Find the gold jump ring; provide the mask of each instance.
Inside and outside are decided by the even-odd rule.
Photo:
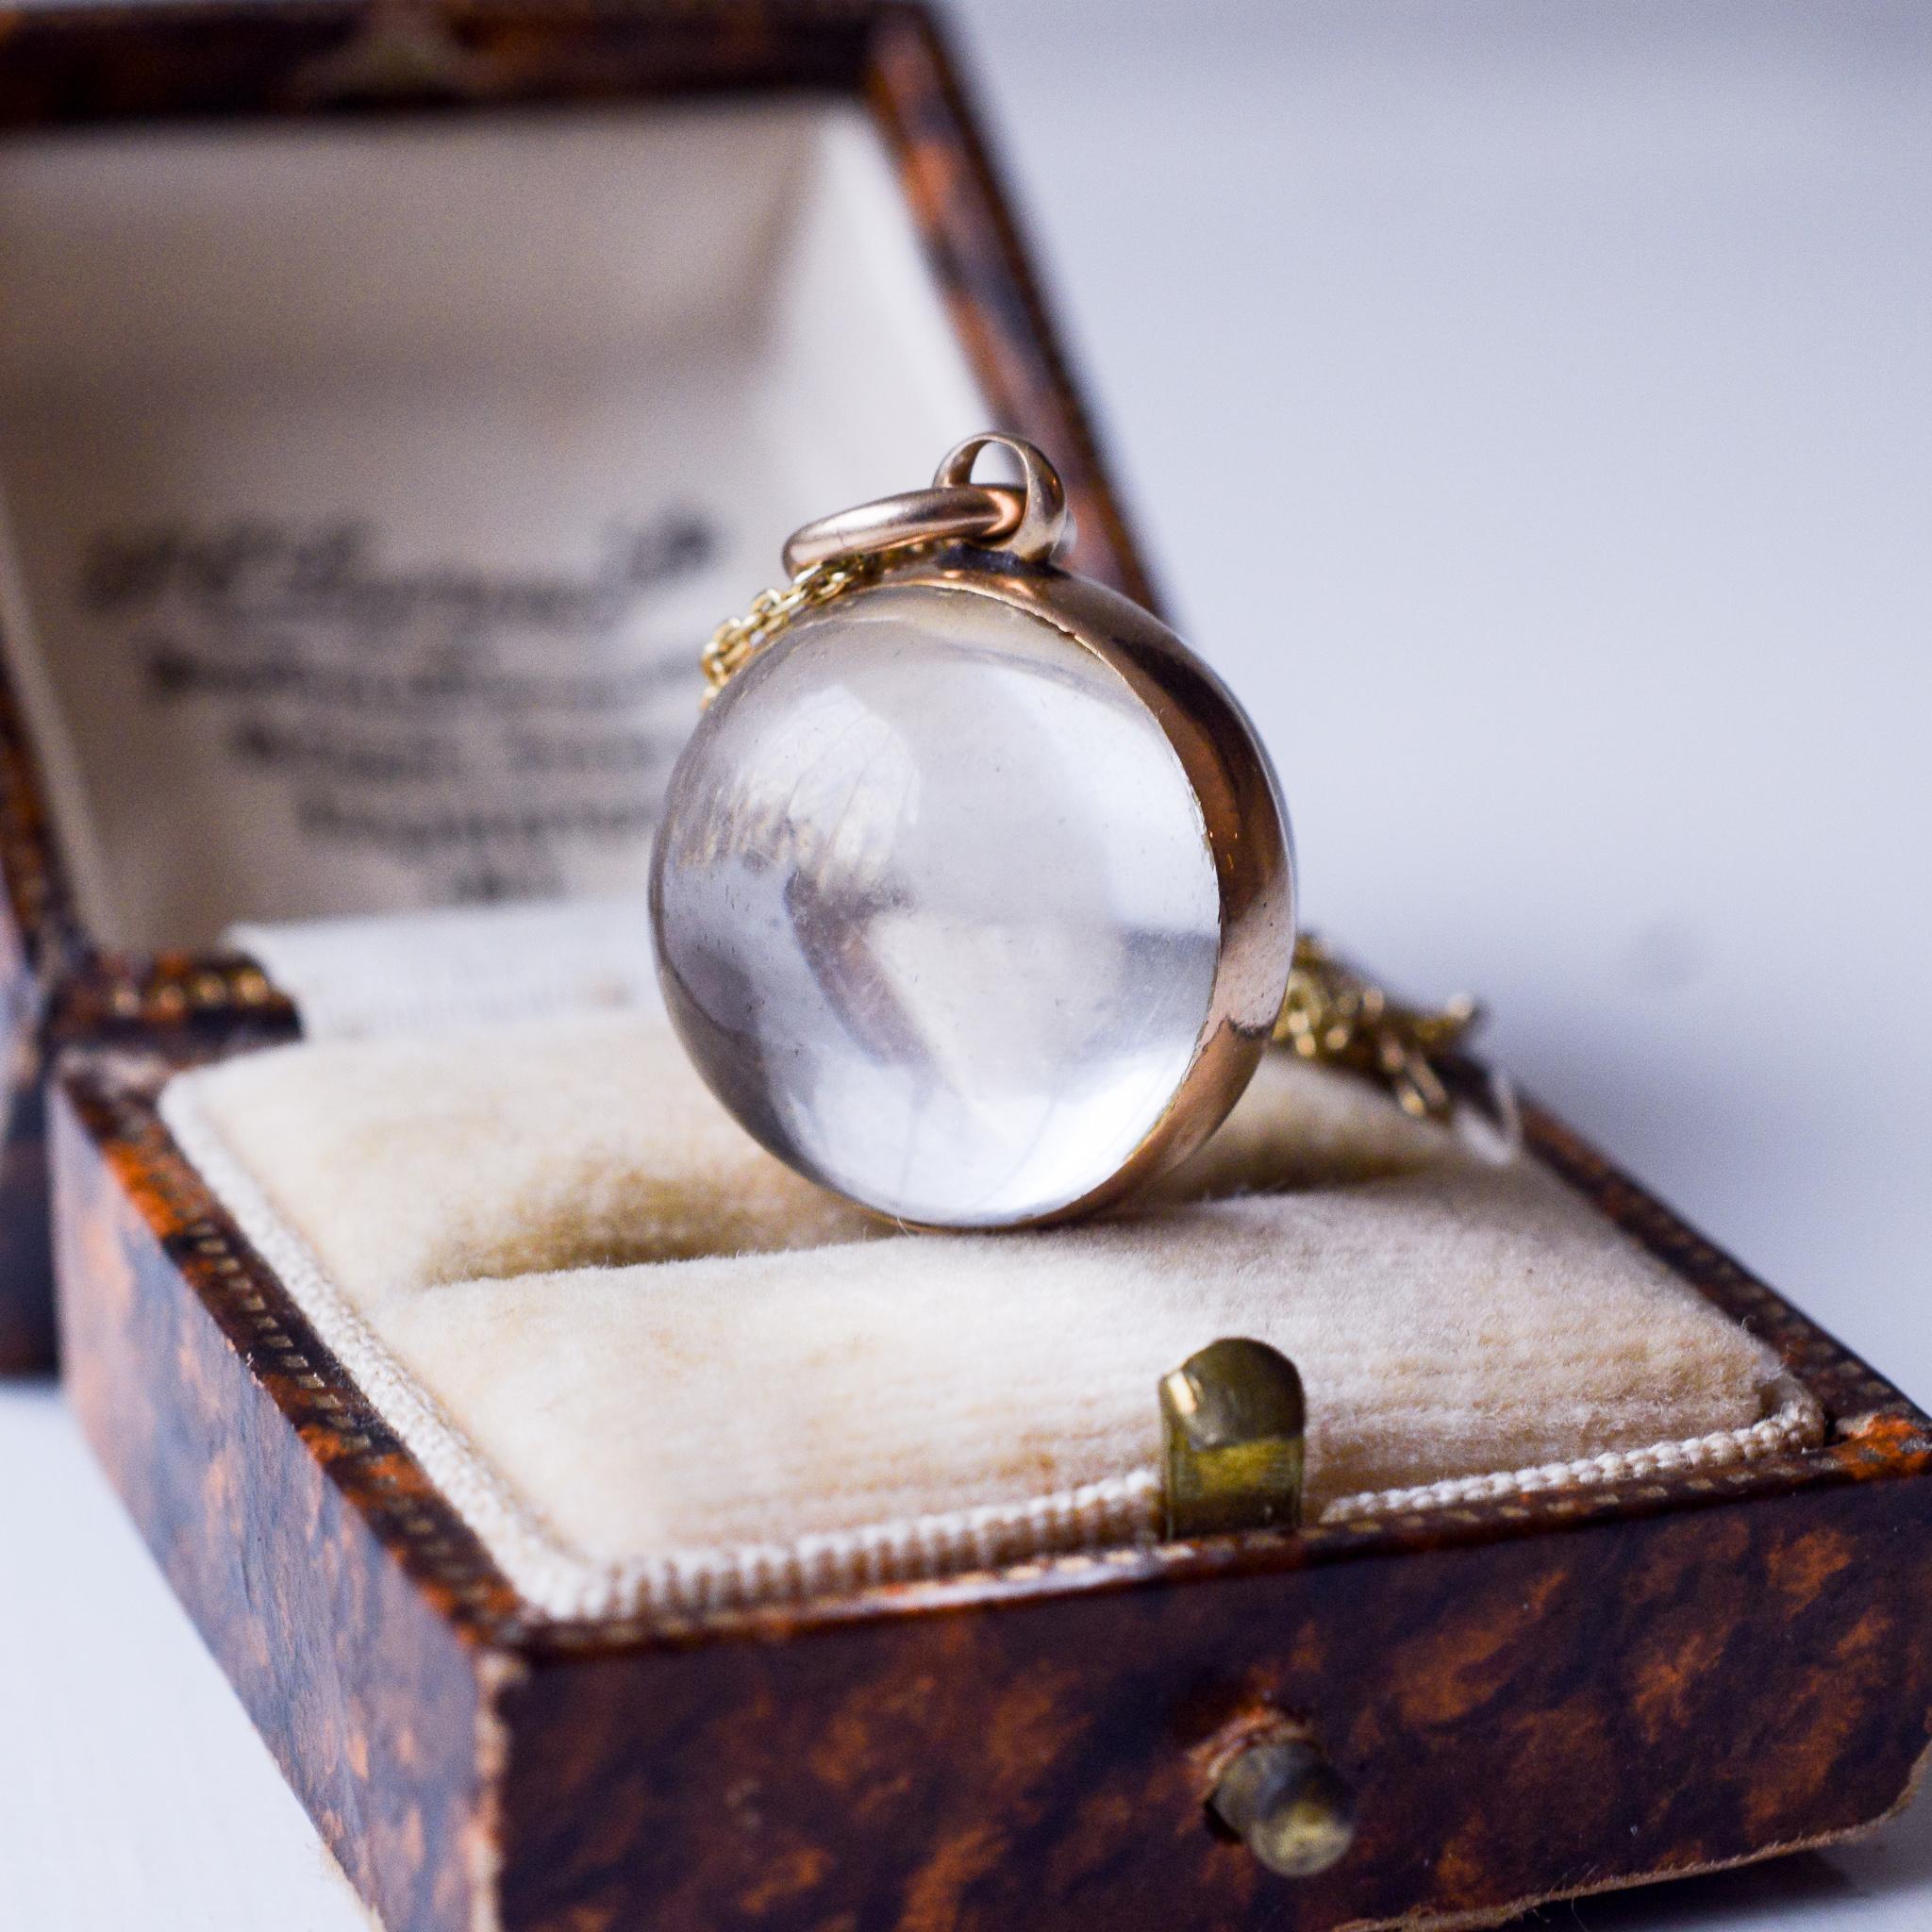
[[[1024,493],[1009,487],[960,483],[897,493],[815,520],[795,531],[783,546],[782,562],[791,576],[815,564],[830,564],[929,541],[957,541],[996,542],[1019,530],[1026,511]]]

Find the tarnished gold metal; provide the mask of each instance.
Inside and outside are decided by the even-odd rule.
[[[1283,1354],[1259,1341],[1222,1338],[1193,1356],[1160,1382],[1166,1531],[1171,1541],[1260,1527],[1293,1528],[1301,1522],[1306,1407],[1299,1373]]]
[[[797,616],[877,577],[889,562],[946,542],[967,541],[999,550],[1027,563],[1048,563],[1066,536],[1068,515],[1063,484],[1044,455],[1025,440],[997,432],[984,432],[963,440],[942,458],[930,489],[902,492],[814,520],[791,533],[780,556],[791,583],[758,593],[746,616],[721,624],[702,655],[707,705],[737,671],[783,632]],[[973,483],[972,471],[981,452],[993,446],[1007,450],[1021,467],[1022,486]]]
[[[1050,562],[1066,535],[1068,513],[1062,479],[1040,449],[1024,439],[998,432],[982,432],[962,440],[941,460],[935,474],[935,488],[955,488],[970,485],[972,472],[980,454],[990,448],[1004,448],[1017,462],[1023,475],[1022,513],[1016,527],[1000,538],[1000,547],[1025,562]]]
[[[964,483],[904,492],[821,518],[794,531],[785,543],[780,561],[792,576],[817,564],[841,562],[937,541],[966,541],[991,545],[1017,535],[1026,516],[1026,495],[1009,487]]]
[[[1453,1110],[1453,1099],[1434,1063],[1458,1049],[1483,1015],[1476,1000],[1459,994],[1436,1010],[1404,1006],[1348,968],[1313,935],[1299,936],[1287,993],[1273,1037],[1303,1058],[1365,1074],[1388,1090],[1405,1112],[1418,1118],[1446,1120]]]
[[[1251,1078],[1275,1023],[1294,927],[1291,860],[1278,794],[1246,722],[1224,692],[1185,654],[1172,631],[1141,606],[1098,583],[1048,566],[1068,527],[1064,488],[1044,455],[1019,439],[990,432],[964,440],[940,464],[934,490],[985,489],[1001,499],[1015,493],[1004,486],[971,485],[970,471],[984,449],[1003,446],[1021,467],[1024,500],[1018,523],[996,538],[960,543],[932,530],[914,530],[902,510],[920,491],[824,521],[851,529],[872,516],[893,532],[894,547],[810,564],[785,588],[761,594],[745,617],[719,628],[703,657],[711,697],[807,612],[858,590],[884,600],[901,592],[935,591],[985,598],[1025,613],[1108,665],[1161,727],[1199,803],[1221,900],[1222,943],[1199,1048],[1165,1113],[1108,1180],[1041,1221],[1073,1220],[1125,1198],[1199,1146],[1226,1115]],[[816,545],[821,524],[795,535]]]
[[[1245,1090],[1268,1043],[1293,944],[1294,914],[1291,859],[1278,795],[1245,721],[1225,695],[1175,654],[1175,639],[1163,624],[1137,604],[1091,580],[1058,572],[1004,567],[998,552],[960,568],[953,550],[893,564],[880,583],[879,595],[903,586],[982,596],[1024,611],[1108,664],[1163,730],[1199,803],[1222,902],[1222,942],[1197,1056],[1164,1113],[1113,1176],[1046,1220],[1074,1220],[1128,1198],[1204,1142]]]
[[[1046,570],[1068,529],[1064,490],[1049,460],[1024,440],[989,431],[964,440],[941,461],[932,489],[904,492],[803,525],[785,546],[791,583],[760,593],[745,615],[720,625],[702,654],[706,704],[800,617],[857,590],[938,588],[985,596],[1027,611],[1110,664],[1162,724],[1200,801],[1223,891],[1224,943],[1205,1044],[1166,1115],[1108,1183],[1051,1218],[1071,1219],[1123,1198],[1192,1149],[1227,1114],[1271,1038],[1306,1058],[1372,1077],[1414,1116],[1446,1119],[1453,1102],[1434,1061],[1457,1047],[1480,1016],[1466,997],[1435,1011],[1402,1007],[1307,936],[1295,940],[1286,999],[1276,1005],[1281,952],[1293,929],[1292,883],[1275,794],[1238,712],[1198,679],[1177,676],[1172,633],[1141,607],[1084,578]],[[971,472],[983,450],[1004,447],[1021,468],[1021,485],[974,484]]]
[[[1355,1836],[1354,1795],[1310,1739],[1286,1730],[1258,1736],[1239,1748],[1220,1771],[1208,1803],[1224,1826],[1238,1836],[1263,1867],[1284,1877],[1310,1876],[1331,1868],[1349,1850]]]

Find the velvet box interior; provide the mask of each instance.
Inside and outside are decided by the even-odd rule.
[[[33,997],[66,1028],[57,1216],[66,1370],[88,1433],[338,1857],[391,1926],[1345,1924],[1494,1916],[1533,1900],[1753,1857],[1868,1824],[1904,1797],[1927,1736],[1925,1635],[1922,1421],[1897,1395],[1531,1108],[1521,1141],[1410,1122],[1373,1088],[1275,1055],[1222,1133],[1135,1212],[1053,1233],[916,1237],[812,1190],[746,1141],[694,1078],[658,1008],[640,888],[658,796],[696,707],[695,643],[772,574],[778,540],[807,515],[920,480],[958,436],[996,420],[1036,436],[1069,472],[1089,569],[1133,589],[1141,579],[939,44],[921,17],[895,8],[660,27],[530,11],[417,19],[402,45],[484,105],[266,120],[256,99],[348,100],[397,58],[393,13],[236,27],[227,119],[34,126],[0,147],[0,548],[17,770],[8,880]],[[1309,1398],[1307,1529],[1163,1541],[1157,1385],[1184,1357],[1230,1334],[1274,1342],[1299,1364]],[[1355,1793],[1352,1848],[1303,1884],[1267,1874],[1203,1809],[1211,1778],[1259,1723],[1313,1740]],[[135,33],[98,24],[43,29],[67,67]],[[603,92],[555,111],[593,52]]]

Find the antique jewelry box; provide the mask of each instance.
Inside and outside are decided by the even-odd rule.
[[[41,1201],[38,1084],[48,1059],[63,1372],[88,1438],[331,1849],[391,1932],[406,1928],[1351,1926],[1495,1922],[1531,1903],[1753,1859],[1869,1827],[1908,1797],[1932,1721],[1932,1438],[1906,1399],[1531,1106],[1517,1140],[1408,1120],[1372,1086],[1276,1053],[1224,1129],[1133,1215],[1044,1234],[916,1237],[866,1218],[775,1166],[718,1112],[664,1029],[639,898],[658,787],[694,711],[696,642],[766,578],[776,540],[806,513],[895,488],[961,435],[997,422],[1054,453],[1080,524],[1079,569],[1147,593],[942,45],[921,11],[890,8],[347,7],[28,16],[0,44],[0,438],[8,692],[0,809],[14,963],[8,1238],[22,1263]],[[1307,1406],[1300,1525],[1174,1530],[1176,1420],[1235,1340],[1292,1359]],[[8,1275],[15,1359],[33,1352],[25,1265]]]

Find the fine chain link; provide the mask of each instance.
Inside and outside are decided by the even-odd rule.
[[[745,616],[721,624],[700,655],[705,685],[703,703],[708,706],[735,675],[772,643],[800,615],[829,603],[845,592],[877,577],[884,560],[875,554],[809,565],[798,573],[788,585],[758,592]]]
[[[1303,1058],[1363,1075],[1385,1089],[1405,1112],[1419,1119],[1446,1120],[1455,1107],[1436,1062],[1458,1050],[1482,1015],[1472,997],[1460,994],[1435,1009],[1407,1007],[1346,965],[1320,940],[1305,932],[1298,937],[1286,994],[1271,1038]],[[720,625],[701,655],[707,707],[736,674],[772,644],[800,616],[877,578],[885,559],[872,555],[813,564],[799,572],[788,585],[759,592],[744,616]]]

